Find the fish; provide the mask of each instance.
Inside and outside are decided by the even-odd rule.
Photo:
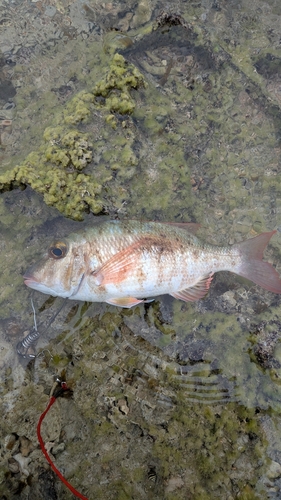
[[[206,295],[210,287],[214,274],[219,271],[229,271],[246,278],[265,289],[277,294],[281,294],[281,281],[278,273],[270,263],[262,260],[265,248],[276,230],[265,232],[253,238],[228,246],[217,246],[204,243],[194,234],[200,225],[192,223],[171,223],[111,220],[104,222],[71,234],[67,237],[53,241],[40,260],[31,267],[24,275],[24,283],[29,287],[46,294],[77,300],[95,302],[104,302],[120,307],[129,308],[160,295],[169,294],[175,298],[187,302],[197,301]]]

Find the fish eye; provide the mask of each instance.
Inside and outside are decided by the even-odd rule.
[[[49,256],[55,259],[60,259],[64,257],[66,255],[67,251],[67,247],[65,243],[61,242],[57,242],[49,248]]]

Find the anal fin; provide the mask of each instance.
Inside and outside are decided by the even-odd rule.
[[[200,299],[205,296],[208,291],[213,277],[213,273],[210,274],[206,276],[205,276],[199,280],[196,284],[191,287],[184,290],[181,290],[177,292],[171,293],[169,294],[175,298],[182,300],[186,302],[192,302]]]

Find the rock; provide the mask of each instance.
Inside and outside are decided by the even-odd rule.
[[[127,404],[127,401],[125,399],[122,399],[118,400],[118,407],[121,412],[126,415],[129,413],[129,408]]]
[[[20,466],[18,461],[12,457],[11,456],[8,460],[8,467],[11,473],[13,474],[17,474],[20,470]]]
[[[6,449],[8,450],[12,450],[15,444],[17,439],[15,434],[7,434],[9,435],[5,436],[4,443]]]
[[[183,487],[184,486],[184,482],[181,477],[177,476],[176,476],[169,478],[165,491],[167,493],[171,493],[177,489],[179,489]]]
[[[281,476],[281,466],[278,462],[272,461],[269,468],[267,472],[267,476],[269,479],[273,479],[277,478]]]
[[[134,28],[144,24],[151,20],[151,13],[152,15],[150,0],[141,0],[138,4],[135,15],[134,15],[132,20],[131,27]]]
[[[34,448],[32,443],[29,439],[24,436],[23,436],[21,437],[20,438],[20,451],[23,457],[27,457]]]
[[[230,291],[226,291],[222,296],[223,300],[227,302],[230,306],[235,307],[237,303],[235,299],[234,298],[234,292]]]
[[[30,473],[27,467],[30,461],[31,460],[27,457],[22,457],[24,456],[20,453],[17,454],[13,456],[14,460],[18,462],[20,469],[23,475],[29,476]],[[14,467],[15,469],[15,465],[14,463]]]

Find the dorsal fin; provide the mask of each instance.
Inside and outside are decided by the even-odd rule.
[[[143,220],[140,222],[146,222],[151,222],[155,224],[161,224],[174,226],[180,228],[180,229],[184,229],[188,231],[193,234],[196,234],[199,229],[202,225],[200,223],[186,222],[175,222],[159,221]],[[133,222],[138,221],[140,223],[139,219],[131,219]],[[126,220],[123,221],[126,222]]]

